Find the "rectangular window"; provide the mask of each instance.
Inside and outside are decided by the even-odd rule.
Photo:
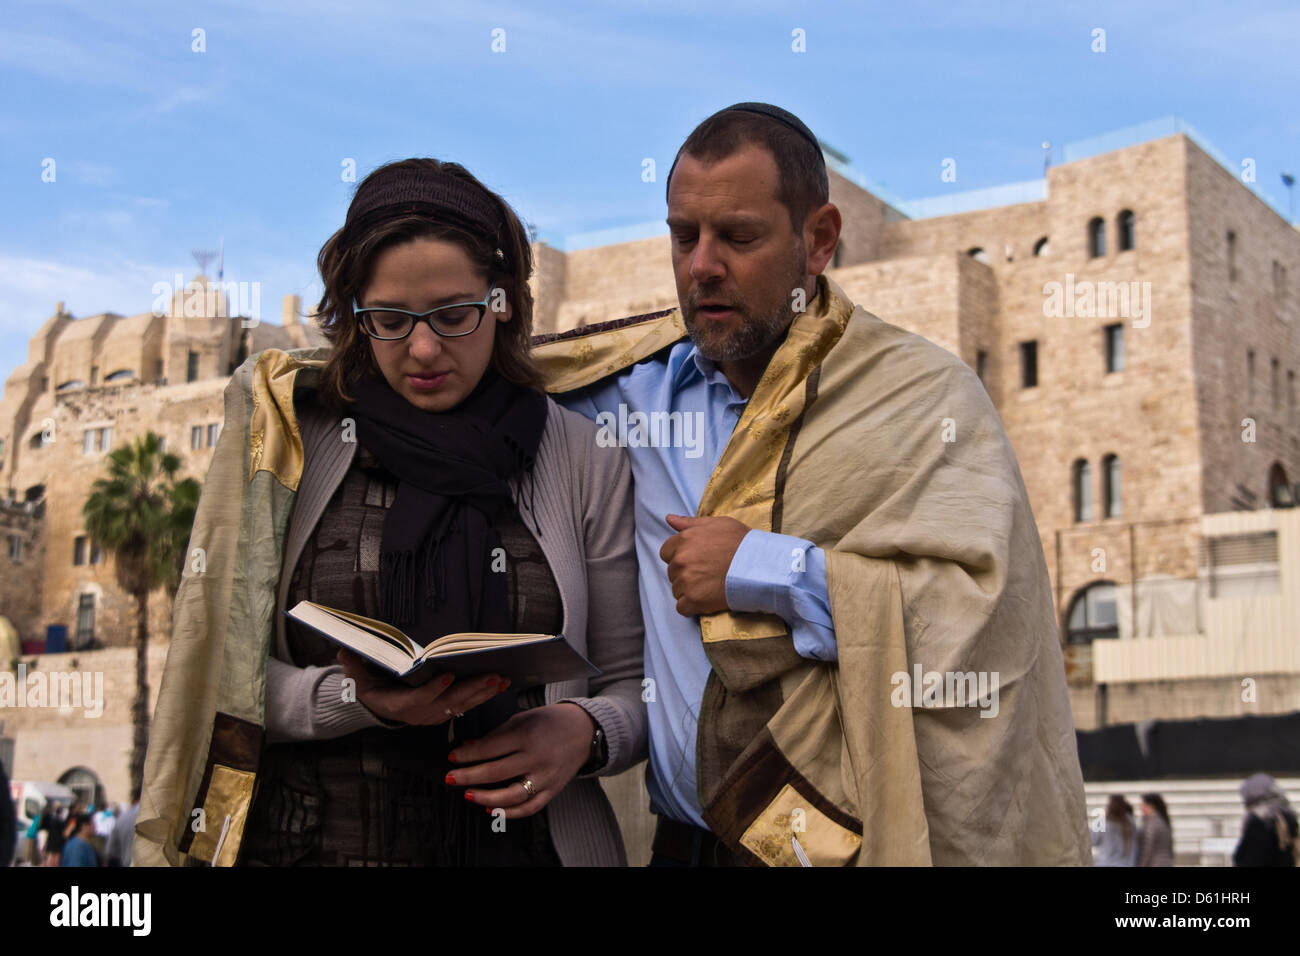
[[[1122,371],[1124,367],[1123,323],[1117,323],[1105,327],[1106,369],[1107,373],[1112,373]]]
[[[92,366],[90,372],[90,385],[95,387],[98,383],[99,370],[97,366]]]
[[[202,448],[203,434],[203,430],[202,426],[193,426],[191,430],[191,450],[198,450]]]
[[[219,424],[209,424],[207,427],[207,447],[214,447],[216,443],[219,434],[220,426]]]
[[[102,550],[97,540],[91,539],[90,544],[89,564],[94,565],[101,563],[102,559]]]
[[[166,436],[159,436],[158,441],[158,449],[160,453],[165,452],[166,446]]]
[[[1200,574],[1209,584],[1209,596],[1213,598],[1259,596],[1279,593],[1279,565],[1277,531],[1231,535],[1202,539],[1199,556]]]
[[[1247,402],[1253,402],[1254,395],[1255,373],[1255,352],[1252,350],[1248,350],[1247,357]]]
[[[100,430],[100,450],[106,452],[110,451],[112,445],[113,435],[113,426],[106,426]]]
[[[987,365],[988,353],[984,350],[978,350],[976,358],[976,372],[977,376],[982,383],[986,384]]]
[[[83,454],[94,454],[98,449],[97,445],[98,431],[95,429],[87,429],[83,434]]]
[[[1032,340],[1020,343],[1021,376],[1022,388],[1032,388],[1038,386],[1038,367],[1037,340]]]
[[[82,648],[87,647],[93,642],[94,634],[95,599],[93,594],[81,594],[79,598],[76,635],[76,648]]]
[[[87,550],[87,540],[85,536],[77,536],[74,540],[74,548],[73,563],[75,567],[86,564]]]
[[[20,535],[10,534],[8,537],[8,547],[10,560],[15,563],[21,562],[22,554],[22,539]]]
[[[164,371],[164,363],[162,359],[157,359],[155,365],[155,380],[159,382],[163,381]]]
[[[1227,253],[1228,275],[1230,281],[1235,281],[1237,277],[1236,252],[1236,237],[1234,232],[1230,231],[1227,234]]]
[[[1270,381],[1271,401],[1271,405],[1274,410],[1280,409],[1280,379],[1279,360],[1275,357],[1271,359],[1271,377]]]
[[[198,366],[199,354],[192,351],[188,353],[187,362],[187,376],[186,381],[191,382],[196,381],[198,377]]]

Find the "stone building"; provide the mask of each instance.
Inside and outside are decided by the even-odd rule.
[[[1172,126],[1070,147],[1041,180],[930,201],[903,202],[868,184],[829,149],[832,199],[844,214],[844,234],[829,274],[862,306],[953,351],[980,374],[1016,449],[1042,539],[1065,641],[1075,721],[1082,730],[1110,722],[1300,710],[1300,607],[1300,511],[1288,512],[1300,477],[1300,428],[1295,379],[1300,362],[1300,234],[1257,197],[1192,131]],[[202,276],[158,315],[70,317],[58,309],[31,341],[29,361],[11,375],[0,403],[0,487],[10,490],[0,517],[11,542],[0,607],[28,638],[57,623],[109,645],[129,643],[132,608],[80,526],[80,506],[108,447],[152,427],[201,477],[222,419],[222,389],[233,366],[257,349],[318,343],[319,331],[299,322],[296,298],[286,298],[284,325],[245,329]],[[677,304],[667,235],[658,235],[567,250],[535,243],[536,333],[551,332]],[[92,765],[46,735],[38,749],[18,740],[18,777],[55,777],[71,765]],[[123,791],[129,726],[99,771],[115,800]],[[154,633],[167,634],[168,601],[162,594],[153,607]],[[105,669],[130,666],[126,656],[102,662]],[[961,437],[962,408],[949,414]]]
[[[201,275],[183,287],[178,276],[176,288],[149,312],[128,317],[110,313],[77,319],[63,311],[62,302],[29,343],[28,361],[10,375],[0,402],[0,489],[4,490],[0,522],[7,526],[8,553],[1,613],[10,618],[24,640],[40,639],[52,624],[68,628],[68,649],[130,643],[133,634],[134,602],[116,587],[108,558],[85,534],[80,511],[94,481],[105,474],[107,451],[152,430],[163,437],[165,449],[181,456],[184,474],[202,478],[223,419],[222,392],[231,371],[250,353],[270,346],[295,347],[324,341],[317,329],[300,321],[298,297],[286,298],[282,327],[230,315],[227,289]],[[170,611],[166,594],[151,603],[153,633],[166,635]]]

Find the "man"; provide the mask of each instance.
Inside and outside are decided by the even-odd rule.
[[[63,850],[60,867],[99,867],[99,859],[95,849],[90,842],[95,833],[93,817],[87,813],[77,813],[74,817],[74,833],[68,840]]]
[[[792,114],[765,104],[737,104],[705,120],[684,143],[668,177],[668,221],[680,309],[537,339],[534,353],[561,401],[601,423],[601,439],[627,445],[633,468],[641,603],[646,620],[646,670],[652,746],[647,782],[657,826],[652,865],[1081,864],[1089,861],[1082,785],[1046,566],[1018,466],[993,407],[975,375],[953,355],[860,309],[823,275],[839,241],[841,213],[829,202],[825,162],[813,134]]]

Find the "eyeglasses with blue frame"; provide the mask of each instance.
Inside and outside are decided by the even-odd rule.
[[[436,335],[445,338],[461,337],[474,333],[480,326],[496,287],[492,286],[481,301],[448,304],[423,312],[416,312],[390,307],[362,308],[354,297],[352,306],[361,328],[369,337],[384,341],[402,340],[411,334],[417,321],[425,320]]]

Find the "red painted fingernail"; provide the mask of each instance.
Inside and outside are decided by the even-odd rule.
[[[469,801],[474,801],[474,795],[473,791],[465,791],[465,799]]]
[[[448,773],[445,778],[445,784],[450,785],[455,785],[455,781],[453,773]]]

